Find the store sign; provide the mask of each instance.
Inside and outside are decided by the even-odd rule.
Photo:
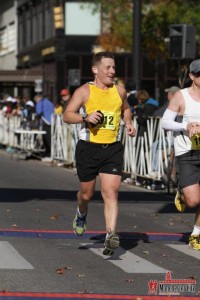
[[[41,79],[36,79],[35,82],[35,86],[34,91],[37,93],[41,93],[43,89],[42,84],[43,86],[43,80]]]
[[[65,34],[68,35],[86,35],[84,36],[99,35],[101,32],[101,21],[100,6],[97,5],[90,2],[82,3],[84,2],[66,2],[65,5]]]
[[[71,86],[79,86],[81,81],[81,74],[80,69],[69,69],[68,72],[68,85]]]

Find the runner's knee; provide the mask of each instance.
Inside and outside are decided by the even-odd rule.
[[[199,198],[191,197],[193,198],[188,198],[186,199],[187,205],[188,207],[193,208],[199,205],[200,203],[200,202]]]
[[[82,192],[81,195],[82,195],[82,199],[85,201],[90,201],[93,196],[93,192]]]

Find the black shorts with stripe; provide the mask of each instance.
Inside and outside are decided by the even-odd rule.
[[[122,175],[123,160],[123,145],[121,142],[117,142],[110,144],[102,144],[92,143],[81,140],[79,140],[77,144],[76,149],[75,155],[76,161],[77,172],[80,182],[87,182],[92,180],[96,178],[99,173],[104,173],[116,175]]]
[[[194,150],[178,156],[176,156],[176,169],[178,185],[181,189],[194,184],[199,184],[200,182],[200,151],[198,150]]]

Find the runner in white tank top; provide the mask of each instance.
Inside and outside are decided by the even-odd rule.
[[[184,110],[182,122],[188,123],[193,122],[200,122],[200,100],[199,102],[193,99],[189,93],[187,88],[180,90],[181,94],[182,93],[185,103],[185,110]],[[174,145],[175,143],[175,155],[177,156],[185,153],[191,150],[195,150],[200,149],[200,141],[198,144],[198,140],[194,139],[191,140],[189,137],[188,131],[181,131],[179,132],[175,132],[174,137],[175,135]]]
[[[163,116],[162,123],[162,129],[174,131],[175,135],[174,144],[176,160],[176,168],[178,184],[178,188],[180,188],[175,198],[175,205],[179,211],[184,212],[185,206],[197,208],[195,219],[195,224],[189,240],[189,245],[196,250],[200,250],[200,59],[196,59],[190,65],[190,71],[189,75],[192,82],[191,87],[178,91],[171,100]],[[182,116],[181,122],[174,121],[176,118],[180,118]],[[182,192],[183,197],[180,196]]]

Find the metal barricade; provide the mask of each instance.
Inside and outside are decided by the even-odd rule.
[[[133,178],[137,178],[138,176],[151,179],[160,180],[165,176],[169,182],[170,180],[170,173],[172,169],[174,156],[173,151],[173,136],[171,132],[164,132],[161,126],[161,119],[150,117],[147,120],[147,129],[143,136],[137,136],[133,139],[126,134],[126,130],[123,123],[120,128],[121,136],[121,140],[124,145],[124,162],[123,171],[128,174]],[[62,115],[52,115],[51,124],[51,156],[52,160],[64,162],[67,165],[76,166],[75,157],[75,148],[79,138],[80,124],[64,124]],[[17,144],[15,132],[20,127],[21,117],[12,117],[8,118],[0,114],[0,143],[8,146],[17,147]],[[133,118],[133,123],[137,131],[137,118]]]
[[[120,129],[121,133],[121,139],[124,145],[124,172],[130,174],[130,176],[135,178],[138,176],[160,180],[163,176],[168,167],[170,154],[173,150],[172,145],[172,136],[171,132],[166,133],[162,130],[161,125],[160,118],[153,118],[151,117],[147,119],[147,130],[144,134],[144,136],[133,138],[129,137],[126,133],[125,127],[122,124]],[[62,116],[57,116],[52,119],[53,128],[52,135],[52,158],[56,160],[61,160],[74,165],[75,167],[75,159],[74,155],[75,151],[75,147],[79,137],[80,124],[65,124],[63,121]],[[133,123],[137,130],[137,125],[136,118],[134,118]]]

